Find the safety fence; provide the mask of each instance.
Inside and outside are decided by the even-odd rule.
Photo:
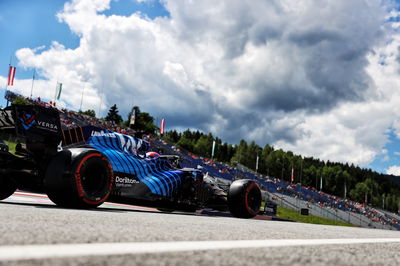
[[[280,206],[294,210],[299,211],[302,209],[308,209],[309,214],[320,217],[325,218],[339,222],[343,222],[355,225],[361,227],[370,228],[374,228],[390,230],[397,230],[396,228],[390,225],[376,222],[362,214],[350,212],[323,206],[303,200],[299,198],[292,197],[278,193],[273,193],[265,191],[265,198],[271,201]]]

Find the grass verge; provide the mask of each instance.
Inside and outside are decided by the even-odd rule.
[[[15,150],[16,144],[17,143],[11,142],[4,140],[4,142],[9,148],[10,153],[15,154]]]
[[[354,227],[354,225],[347,223],[337,221],[319,217],[311,215],[302,215],[297,211],[278,206],[277,211],[277,217],[279,218],[291,220],[297,222],[305,223],[318,224],[328,225],[345,226],[349,226]]]

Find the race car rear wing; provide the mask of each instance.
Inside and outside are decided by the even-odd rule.
[[[36,105],[18,105],[12,104],[11,106],[4,109],[0,109],[0,130],[6,130],[9,132],[11,131],[6,129],[15,129],[15,133],[17,137],[25,139],[30,142],[37,142],[46,144],[46,146],[56,146],[61,140],[61,128],[59,111],[55,109]]]

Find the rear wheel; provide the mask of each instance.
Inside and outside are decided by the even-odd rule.
[[[15,192],[17,188],[14,182],[8,178],[6,177],[0,177],[0,200],[3,200],[9,197]]]
[[[251,218],[257,215],[260,209],[262,197],[261,192],[258,186],[254,181],[245,179],[243,180],[238,180],[232,183],[229,189],[228,196],[228,204],[230,212],[236,217],[241,218]]]
[[[81,149],[77,148],[75,149],[65,150],[57,154],[57,155],[50,164],[47,170],[45,178],[45,184],[47,193],[50,199],[59,206],[75,208],[93,208],[102,204],[108,197],[111,191],[113,183],[113,175],[110,163],[105,156],[96,150],[90,149]]]

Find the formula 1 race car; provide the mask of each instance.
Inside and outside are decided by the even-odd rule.
[[[0,132],[4,136],[18,140],[14,154],[5,149],[0,150],[0,200],[6,199],[18,189],[44,193],[58,206],[70,208],[94,208],[106,201],[153,207],[163,211],[194,211],[206,208],[224,211],[229,210],[233,216],[243,218],[253,218],[259,211],[262,198],[258,184],[251,180],[236,180],[227,186],[219,185],[216,179],[205,177],[199,169],[179,167],[179,157],[175,155],[146,156],[150,146],[148,142],[138,138],[90,125],[72,127],[61,129],[60,112],[55,108],[36,105],[12,105],[0,111]]]

